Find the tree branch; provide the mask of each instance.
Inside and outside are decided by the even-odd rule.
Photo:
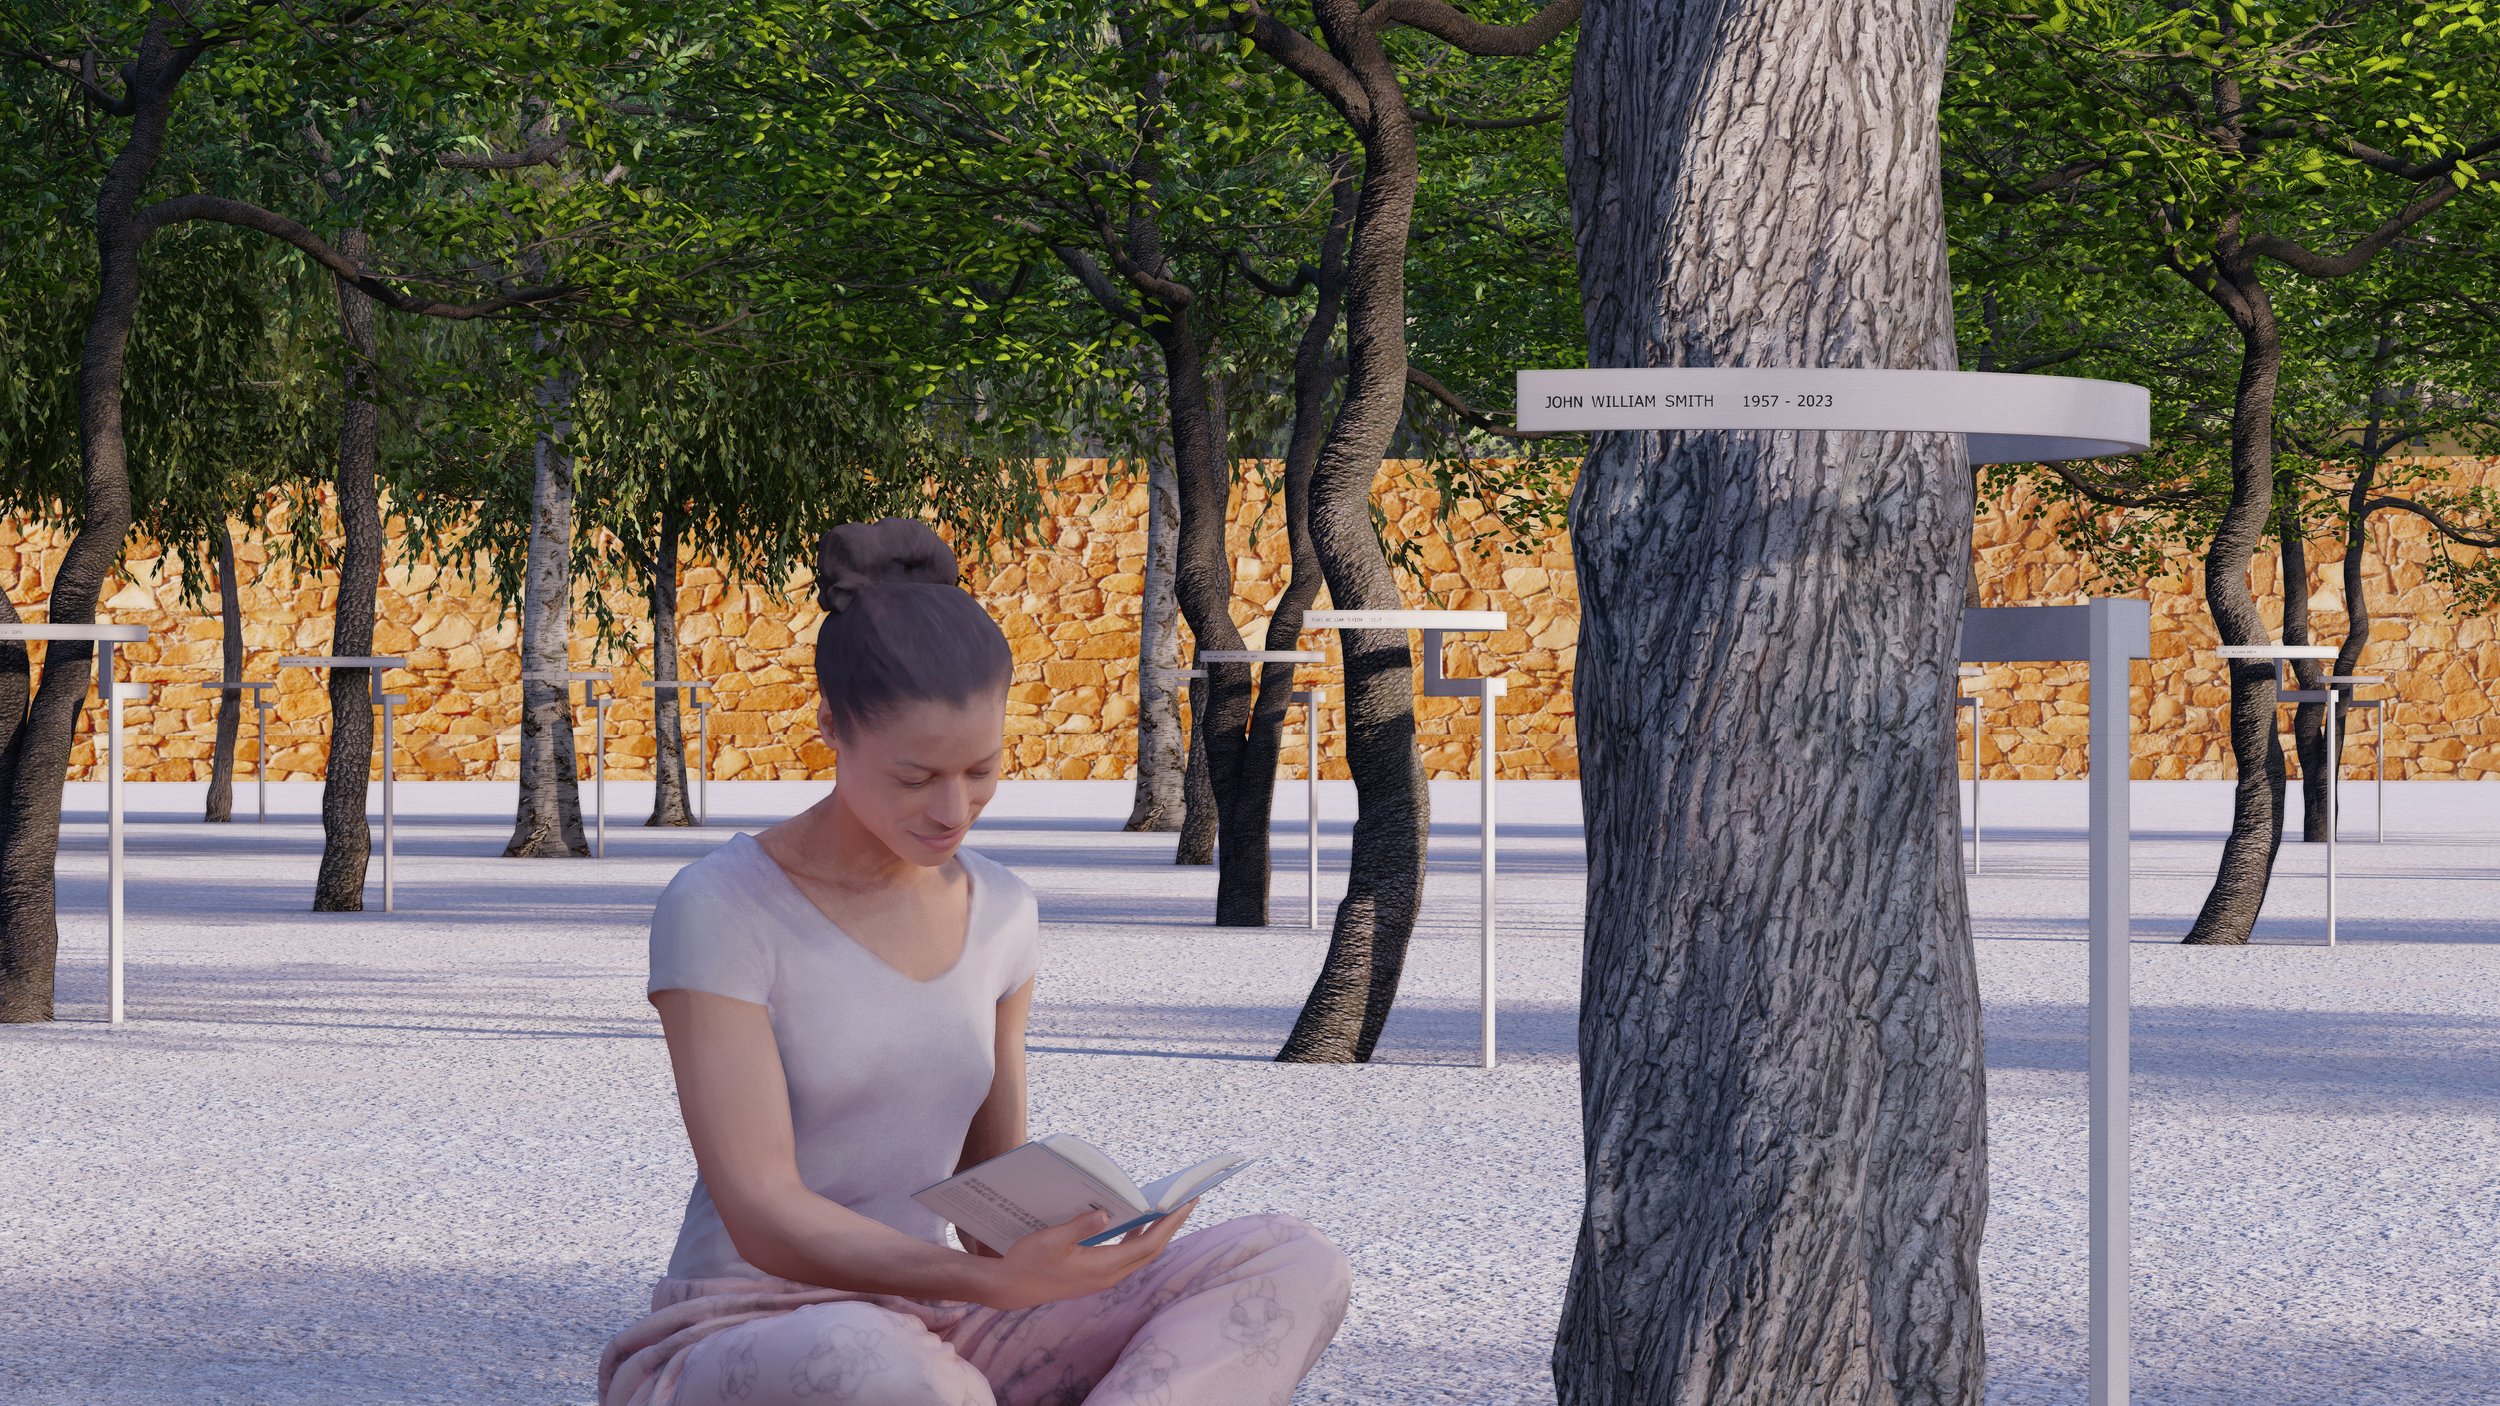
[[[2160,489],[2137,492],[2119,487],[2110,480],[2083,471],[2066,462],[2049,462],[2042,465],[2071,489],[2091,501],[2108,506],[2142,509],[2191,505],[2199,500],[2200,495],[2190,488]]]
[[[437,158],[437,163],[442,169],[469,171],[507,171],[554,165],[571,146],[570,135],[560,131],[530,142],[519,152],[450,152]]]
[[[1364,12],[1364,20],[1377,32],[1397,23],[1425,32],[1471,55],[1518,57],[1530,55],[1578,21],[1583,0],[1553,0],[1528,20],[1518,25],[1490,25],[1468,16],[1443,0],[1378,0]]]
[[[2342,278],[2360,269],[2407,230],[2458,195],[2462,188],[2442,179],[2437,186],[2338,255],[2322,255],[2286,237],[2258,234],[2246,240],[2247,249],[2315,278]]]
[[[1482,118],[1451,115],[1427,108],[1415,109],[1412,114],[1416,125],[1474,130],[1512,130],[1544,125],[1562,120],[1566,113],[1566,108],[1558,106],[1542,112],[1521,116],[1498,118]]]
[[[563,285],[525,289],[469,304],[457,304],[408,295],[367,271],[294,220],[245,202],[207,195],[187,195],[166,200],[139,211],[133,220],[140,241],[168,225],[195,220],[218,222],[258,232],[294,246],[330,272],[398,312],[467,321],[519,307],[537,305],[570,296],[580,290]]]
[[[2476,533],[2449,520],[2437,508],[2409,499],[2392,496],[2381,496],[2370,499],[2363,505],[2362,513],[2365,517],[2381,509],[2392,509],[2409,512],[2427,521],[2447,539],[2460,544],[2489,549],[2500,549],[2500,529],[2487,533]]]
[[[1290,282],[1273,280],[1267,277],[1257,268],[1246,250],[1235,250],[1235,258],[1238,268],[1248,282],[1270,297],[1282,299],[1295,297],[1316,284],[1317,271],[1307,263],[1299,266]]]
[[[1560,430],[1526,431],[1498,420],[1490,413],[1471,406],[1432,375],[1409,362],[1406,374],[1407,382],[1451,410],[1472,428],[1500,437],[1517,441],[1527,441],[1567,437],[1581,432]]]
[[[1316,42],[1296,28],[1274,18],[1254,0],[1242,24],[1256,46],[1329,102],[1357,130],[1368,130],[1372,119],[1369,99],[1351,70]]]
[[[1063,244],[1051,244],[1052,252],[1070,269],[1105,312],[1123,324],[1133,327],[1143,327],[1142,315],[1132,307],[1092,258],[1084,252]]]

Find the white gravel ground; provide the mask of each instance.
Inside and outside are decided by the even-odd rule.
[[[612,827],[607,862],[501,861],[509,787],[464,783],[403,786],[399,914],[305,914],[318,845],[313,786],[280,786],[271,824],[197,825],[197,786],[132,787],[130,1026],[103,1026],[101,795],[77,787],[62,869],[65,946],[59,1023],[0,1031],[0,1403],[586,1403],[598,1345],[636,1314],[667,1253],[691,1169],[642,981],[646,908],[673,870],[728,834],[805,803],[803,786],[719,785],[710,832]],[[2392,787],[2390,843],[2346,845],[2344,948],[2322,949],[2316,850],[2289,846],[2258,948],[2207,952],[2176,947],[2211,871],[2228,797],[2210,782],[2137,786],[2137,1402],[2492,1403],[2500,1389],[2500,787],[2423,783]],[[1046,951],[1034,1034],[1035,1126],[1084,1132],[1146,1172],[1225,1144],[1261,1149],[1268,1163],[1218,1194],[1207,1215],[1285,1208],[1317,1220],[1353,1255],[1359,1280],[1350,1321],[1299,1402],[1550,1402],[1545,1362],[1576,1223],[1577,1091],[1573,1036],[1583,871],[1575,786],[1505,787],[1503,1069],[1474,1069],[1473,793],[1443,789],[1428,913],[1379,1062],[1357,1069],[1267,1063],[1315,971],[1321,939],[1299,927],[1210,929],[1212,872],[1171,867],[1168,838],[1122,835],[1123,784],[1010,783],[975,840],[1040,890]],[[1973,885],[1990,1042],[1993,1203],[1987,1248],[1993,1404],[2080,1402],[2084,1219],[2082,790],[2068,783],[1990,783],[1988,869]],[[1300,786],[1281,791],[1277,916],[1300,923]],[[1323,856],[1341,872],[1351,791],[1329,786]],[[614,787],[621,821],[648,791]],[[2354,831],[2371,823],[2367,788],[2353,797]]]

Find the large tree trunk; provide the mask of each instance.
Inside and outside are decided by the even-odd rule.
[[[652,676],[659,679],[681,679],[678,651],[678,554],[682,525],[678,513],[671,507],[661,512],[656,547],[647,563],[646,593],[653,634]],[[654,690],[655,778],[654,808],[645,826],[691,826],[696,822],[688,804],[688,778],[683,726],[682,693]]]
[[[231,821],[233,783],[243,694],[237,689],[220,690],[212,757],[212,772],[205,803],[204,822],[215,823]],[[230,531],[222,524],[214,532],[218,560],[222,645],[222,679],[228,683],[241,681],[245,655],[236,560]]]
[[[1160,453],[1149,452],[1146,477],[1149,506],[1140,626],[1137,778],[1132,812],[1124,827],[1128,831],[1167,832],[1181,830],[1188,751],[1179,715],[1179,619],[1175,582],[1178,487],[1172,468]]]
[[[80,526],[53,578],[47,618],[55,624],[93,624],[102,587],[120,555],[132,518],[123,426],[122,383],[127,347],[141,287],[140,242],[133,211],[162,155],[173,91],[189,61],[168,43],[170,16],[152,20],[120,78],[132,107],[128,137],[99,186],[96,205],[98,288],[82,347],[78,378],[81,472]],[[47,646],[41,683],[28,705],[29,653],[22,644],[0,644],[0,813],[0,1024],[51,1020],[58,941],[54,876],[63,796],[76,720],[95,681],[93,645],[63,641]]]
[[[1345,293],[1347,368],[1344,397],[1321,445],[1308,492],[1312,547],[1334,608],[1349,610],[1396,609],[1405,604],[1371,518],[1371,489],[1404,410],[1407,364],[1403,268],[1419,173],[1413,121],[1382,42],[1351,0],[1321,0],[1317,10],[1332,50],[1354,72],[1370,105],[1371,120],[1362,133],[1364,166],[1351,239]],[[1367,1062],[1394,1003],[1421,898],[1430,803],[1415,748],[1413,653],[1405,631],[1341,631],[1347,760],[1358,798],[1347,882],[1322,968],[1277,1059],[1302,1062]]]
[[[2281,351],[2274,313],[2248,254],[2220,259],[2211,292],[2232,317],[2242,336],[2241,374],[2235,395],[2232,434],[2232,492],[2205,556],[2205,594],[2223,645],[2268,644],[2268,632],[2252,590],[2249,572],[2272,515],[2274,408]],[[2286,770],[2277,725],[2278,690],[2273,660],[2230,662],[2230,738],[2236,775],[2233,817],[2213,885],[2184,941],[2193,945],[2239,945],[2247,943],[2263,902],[2280,841]]]
[[[1328,403],[1340,377],[1331,349],[1342,317],[1346,248],[1354,215],[1355,191],[1350,162],[1338,160],[1332,190],[1332,215],[1311,273],[1317,295],[1313,312],[1297,345],[1292,386],[1293,412],[1284,464],[1285,523],[1291,562],[1285,588],[1276,599],[1261,648],[1272,652],[1299,649],[1303,620],[1323,584],[1323,573],[1310,527],[1311,487],[1328,419]],[[1291,702],[1295,665],[1269,662],[1259,669],[1255,700],[1230,799],[1244,830],[1264,837],[1270,833],[1282,729]],[[1264,850],[1257,871],[1227,865],[1218,882],[1218,923],[1263,924],[1267,919],[1272,870]],[[1318,719],[1306,714],[1305,725],[1317,728]]]
[[[1589,864],[1580,1032],[1587,1201],[1553,1362],[1561,1401],[1576,1406],[1977,1406],[1984,1384],[1978,1258],[1985,1207],[1983,1072],[1978,996],[1958,848],[1952,703],[1971,534],[1970,478],[1959,438],[1908,433],[1599,434],[1574,492],[1572,537],[1583,608],[1575,695]],[[1950,0],[1883,0],[1834,16],[1809,0],[1690,6],[1678,0],[1597,0],[1584,15],[1570,113],[1568,163],[1592,366],[1954,367],[1935,129]]]
[[[546,373],[535,396],[540,427],[534,443],[532,513],[521,604],[523,672],[553,674],[570,670],[569,638],[572,549],[575,520],[575,465],[570,449],[570,401],[582,375],[578,365],[566,364]],[[577,749],[572,728],[572,687],[560,681],[524,680],[517,823],[505,853],[507,857],[588,856],[589,849],[581,818]],[[550,349],[553,333],[538,338],[540,350]]]
[[[371,656],[384,542],[376,478],[379,409],[372,398],[377,351],[372,298],[341,280],[337,286],[343,343],[342,418],[335,486],[342,541],[331,653],[348,657]],[[324,844],[312,909],[324,912],[361,912],[372,843],[367,807],[374,738],[373,697],[384,680],[370,669],[329,669],[330,741],[322,803]],[[363,229],[349,229],[341,238],[340,251],[361,265],[370,248]]]

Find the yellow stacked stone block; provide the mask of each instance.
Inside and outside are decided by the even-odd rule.
[[[1019,665],[1007,708],[1011,775],[1110,780],[1133,774],[1147,497],[1137,478],[1096,462],[1079,464],[1054,488],[1055,517],[1038,539],[1001,545],[967,565],[968,579],[1006,631]],[[1497,762],[1506,778],[1577,776],[1570,680],[1576,657],[1579,600],[1567,541],[1514,542],[1477,503],[1460,501],[1447,514],[1419,475],[1391,472],[1382,497],[1393,537],[1414,545],[1413,604],[1507,611],[1511,628],[1497,635],[1450,637],[1450,672],[1507,674]],[[376,648],[410,659],[391,687],[408,695],[400,767],[405,778],[512,778],[518,764],[519,628],[468,571],[395,550],[381,596]],[[814,735],[811,648],[821,614],[804,579],[778,592],[695,563],[682,573],[680,673],[718,682],[711,727],[715,777],[789,779],[828,775],[832,758]],[[2399,704],[2388,735],[2391,777],[2500,776],[2500,730],[2487,689],[2500,677],[2500,630],[2490,618],[2456,616],[2429,572],[2433,544],[2420,523],[2387,519],[2371,564],[2380,630],[2363,671],[2390,675]],[[127,580],[109,590],[105,618],[150,627],[150,641],[122,652],[124,677],[157,683],[156,701],[128,709],[127,765],[133,779],[194,780],[206,777],[217,695],[192,685],[220,675],[214,589],[197,608],[183,604],[179,580],[155,544],[133,539]],[[2147,586],[2155,605],[2154,658],[2136,671],[2138,777],[2227,776],[2226,692],[2194,558],[2180,553]],[[2080,666],[1997,666],[1971,685],[1987,702],[1985,760],[1989,776],[2047,778],[2081,775],[2087,712]],[[277,655],[328,650],[334,578],[298,578],[258,538],[238,541],[249,677],[270,677]],[[1984,604],[2056,604],[2082,599],[2094,583],[2023,501],[1996,504],[1977,526],[1979,589]],[[618,591],[605,603],[633,629],[632,643],[603,651],[578,612],[572,666],[613,670],[622,704],[611,713],[610,774],[647,777],[654,752],[647,631],[640,597]],[[1281,507],[1260,475],[1244,475],[1229,537],[1236,575],[1233,619],[1256,648],[1287,571]],[[328,706],[318,674],[286,669],[275,694],[270,763],[273,778],[317,777],[325,761]],[[0,522],[0,585],[35,620],[66,541],[60,534]],[[1434,776],[1472,776],[1479,731],[1471,699],[1420,699],[1419,746]],[[1332,693],[1322,720],[1323,776],[1345,776],[1334,634],[1310,635],[1332,658],[1301,673]],[[2336,550],[2314,547],[2310,607],[2321,638],[2339,638],[2343,624]],[[2271,623],[2280,620],[2277,566],[2268,554],[2254,572]],[[73,754],[74,775],[92,775],[96,710],[88,710]],[[1304,726],[1300,709],[1289,714],[1284,757],[1298,767]],[[2465,465],[2461,479],[2500,485],[2500,463]]]

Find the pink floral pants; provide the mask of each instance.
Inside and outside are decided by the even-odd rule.
[[[1262,1214],[1183,1234],[1151,1263],[1105,1293],[1016,1311],[823,1289],[776,1279],[662,1279],[653,1291],[653,1313],[609,1343],[600,1367],[601,1406],[1284,1406],[1335,1334],[1346,1310],[1351,1276],[1343,1253],[1299,1218]]]

